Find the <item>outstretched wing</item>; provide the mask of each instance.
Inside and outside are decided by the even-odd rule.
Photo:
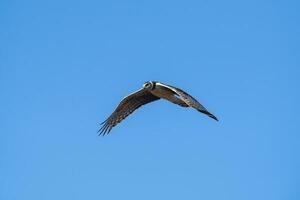
[[[124,98],[119,104],[113,113],[102,123],[103,125],[99,131],[99,135],[104,135],[109,133],[113,127],[117,125],[119,123],[134,111],[143,105],[157,100],[161,98],[155,96],[145,89],[140,89],[140,90],[129,95]]]
[[[195,108],[196,109],[200,112],[205,114],[214,119],[218,121],[218,119],[212,114],[202,105],[194,98],[192,96],[180,89],[172,86],[160,83],[157,82],[156,85],[167,88],[172,91],[182,99],[185,103],[191,107]]]

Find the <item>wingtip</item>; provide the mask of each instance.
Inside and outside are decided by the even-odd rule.
[[[109,123],[105,123],[98,131],[97,133],[99,133],[98,136],[102,136],[100,135],[104,136],[109,134],[114,126],[115,125],[110,125]]]
[[[197,110],[205,114],[211,118],[217,121],[219,121],[217,117],[216,117],[212,114],[209,112],[205,110]]]
[[[104,124],[98,131],[97,133],[99,133],[98,136],[102,135],[103,136],[106,134],[107,130],[109,127],[109,125],[108,124]]]
[[[208,116],[217,121],[219,121],[218,118],[213,115]]]
[[[100,136],[102,135],[103,137],[104,135],[101,127],[97,132],[99,137]]]

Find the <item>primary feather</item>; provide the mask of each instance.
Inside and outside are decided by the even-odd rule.
[[[109,133],[113,127],[117,125],[119,123],[134,111],[143,105],[159,99],[160,98],[155,96],[150,93],[150,92],[143,88],[143,89],[140,90],[129,95],[122,100],[119,104],[115,110],[102,124],[103,124],[102,128],[98,131],[100,136],[102,134],[104,135]]]

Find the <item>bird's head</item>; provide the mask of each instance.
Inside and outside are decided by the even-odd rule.
[[[143,88],[147,89],[148,90],[153,90],[155,87],[155,82],[153,81],[148,81],[143,84]]]

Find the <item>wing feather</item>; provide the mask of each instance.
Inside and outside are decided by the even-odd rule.
[[[185,103],[191,107],[195,108],[196,109],[200,112],[205,114],[214,119],[218,121],[219,120],[202,105],[194,98],[190,95],[182,90],[173,86],[168,85],[160,83],[157,82],[156,85],[167,88],[172,91],[182,99]]]
[[[147,90],[145,89],[141,89],[125,97],[119,104],[113,113],[102,123],[103,125],[98,132],[99,132],[99,135],[104,135],[109,133],[114,126],[115,126],[137,109],[143,105],[157,100],[161,98],[154,95]]]

